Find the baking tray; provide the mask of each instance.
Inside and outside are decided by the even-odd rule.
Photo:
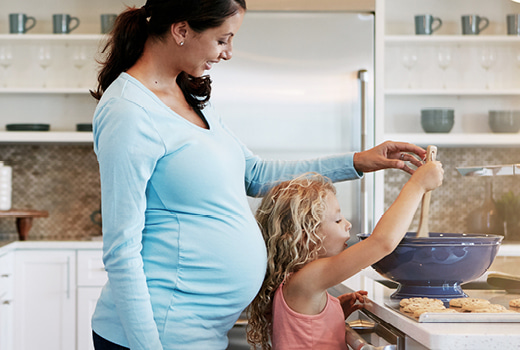
[[[427,312],[422,314],[417,318],[413,317],[413,315],[403,312],[399,305],[399,301],[389,301],[385,302],[385,305],[394,311],[408,318],[420,323],[520,323],[520,309],[516,310],[509,307],[509,300],[518,298],[520,296],[517,295],[512,297],[502,297],[489,299],[492,304],[500,304],[506,307],[506,309],[517,311],[514,313],[472,313],[468,312],[448,313],[443,313]]]

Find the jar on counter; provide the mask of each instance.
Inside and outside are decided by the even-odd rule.
[[[11,209],[12,191],[12,168],[2,161],[0,161],[0,210],[7,210]]]

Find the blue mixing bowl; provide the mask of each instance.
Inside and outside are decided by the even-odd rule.
[[[371,266],[382,276],[399,284],[397,290],[391,295],[391,299],[400,299],[414,297],[423,297],[436,298],[446,302],[453,298],[468,297],[461,288],[461,284],[472,281],[480,277],[491,265],[499,249],[503,236],[484,234],[430,233],[428,237],[416,237],[416,232],[408,232],[393,252]],[[367,238],[371,234],[358,234],[357,236],[362,240]]]

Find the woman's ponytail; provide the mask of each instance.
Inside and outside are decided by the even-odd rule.
[[[106,53],[106,57],[104,61],[100,62],[103,66],[98,75],[98,85],[96,91],[91,91],[91,95],[98,100],[111,83],[123,72],[127,70],[135,64],[142,54],[144,49],[145,43],[148,37],[148,23],[147,19],[148,15],[145,7],[139,8],[134,7],[126,10],[119,15],[116,20],[109,40],[102,51],[102,53]]]

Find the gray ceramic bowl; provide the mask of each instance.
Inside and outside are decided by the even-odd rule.
[[[492,131],[496,133],[517,133],[520,129],[520,110],[490,110],[489,113],[489,125]]]
[[[424,131],[428,133],[449,133],[454,125],[454,110],[449,108],[430,108],[426,109],[421,109],[421,125]]]

